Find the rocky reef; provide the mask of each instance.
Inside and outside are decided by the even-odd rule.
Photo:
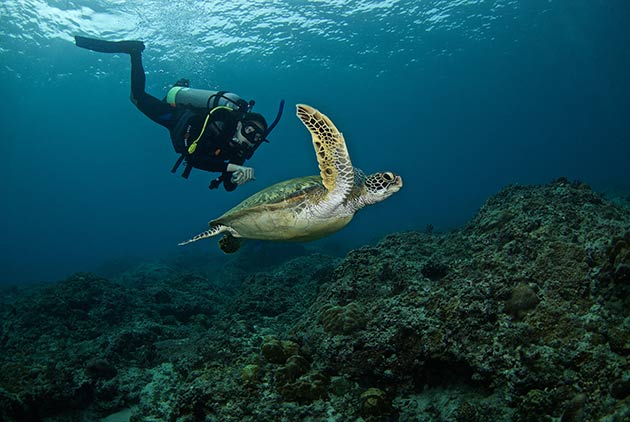
[[[289,260],[278,259],[283,250],[265,254],[274,265],[246,268],[242,260],[217,276],[191,264],[174,266],[158,263],[140,265],[112,278],[83,273],[44,287],[5,289],[0,302],[0,421],[223,421],[489,422],[494,421],[630,421],[630,204],[606,199],[582,183],[560,179],[543,186],[508,186],[490,199],[464,228],[450,233],[414,232],[392,234],[373,246],[362,247],[341,258],[291,249]]]

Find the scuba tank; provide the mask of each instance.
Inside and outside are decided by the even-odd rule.
[[[187,88],[189,87],[174,86],[168,92],[165,101],[174,107],[179,106],[185,106],[210,110],[220,106],[227,107],[244,112],[248,112],[253,105],[253,101],[247,102],[237,95],[237,94],[225,91],[217,91]]]

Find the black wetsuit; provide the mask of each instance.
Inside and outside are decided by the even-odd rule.
[[[222,181],[226,190],[231,191],[238,186],[231,182],[231,173],[226,172],[229,163],[241,165],[250,158],[253,151],[244,151],[232,142],[238,120],[242,117],[242,113],[222,108],[216,110],[211,114],[202,137],[197,143],[196,150],[191,154],[187,153],[189,144],[198,138],[208,114],[206,110],[201,110],[183,107],[173,107],[169,104],[145,92],[146,78],[142,62],[141,52],[131,52],[131,82],[132,100],[139,110],[153,121],[165,127],[169,130],[176,152],[184,154],[187,166],[184,172],[185,178],[192,167],[212,172],[219,172],[223,174],[217,180]]]

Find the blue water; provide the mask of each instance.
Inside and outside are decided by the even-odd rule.
[[[423,229],[430,223],[439,231],[463,226],[489,196],[508,184],[540,184],[562,176],[585,181],[600,191],[630,193],[630,83],[627,75],[630,62],[630,4],[625,0],[430,1],[426,0],[353,1],[335,0],[303,1],[103,1],[4,0],[0,5],[1,155],[1,234],[0,283],[56,280],[77,271],[94,269],[106,261],[128,256],[149,259],[192,251],[217,251],[214,239],[191,245],[185,252],[175,244],[206,228],[206,223],[257,190],[284,179],[318,172],[308,132],[294,115],[295,103],[311,104],[329,116],[344,133],[354,165],[368,172],[391,170],[403,175],[405,187],[389,200],[362,210],[345,230],[314,246],[348,248],[371,242],[392,231]],[[206,188],[213,175],[194,169],[189,181],[168,172],[176,159],[166,130],[147,119],[129,102],[129,57],[91,52],[74,47],[73,34],[111,39],[143,39],[147,45],[144,58],[149,93],[161,97],[175,80],[186,76],[196,88],[225,89],[256,100],[255,110],[273,119],[280,98],[287,100],[287,109],[269,144],[263,145],[249,164],[255,168],[257,180],[230,193]]]

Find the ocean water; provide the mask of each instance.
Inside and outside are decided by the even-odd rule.
[[[562,176],[587,182],[597,190],[627,195],[630,190],[630,81],[630,31],[627,26],[630,4],[626,0],[502,1],[463,0],[313,1],[167,1],[163,0],[103,1],[4,0],[0,5],[1,146],[0,283],[16,283],[57,280],[77,271],[93,270],[106,261],[130,257],[145,259],[219,249],[213,239],[182,248],[177,243],[205,229],[207,222],[256,191],[277,181],[318,172],[308,132],[295,116],[295,103],[308,103],[328,115],[344,134],[354,165],[369,173],[386,169],[403,175],[404,189],[386,201],[361,211],[346,229],[310,246],[327,250],[344,250],[375,241],[388,232],[423,229],[430,224],[440,231],[464,226],[486,199],[507,184],[541,184]],[[248,164],[255,168],[256,180],[230,193],[206,188],[214,175],[195,169],[188,181],[169,171],[176,158],[166,130],[147,119],[129,101],[129,57],[89,52],[73,46],[74,34],[110,39],[140,39],[146,42],[147,91],[159,97],[180,77],[190,78],[193,88],[225,89],[257,102],[254,109],[272,121],[281,98],[288,103],[280,124]]]

